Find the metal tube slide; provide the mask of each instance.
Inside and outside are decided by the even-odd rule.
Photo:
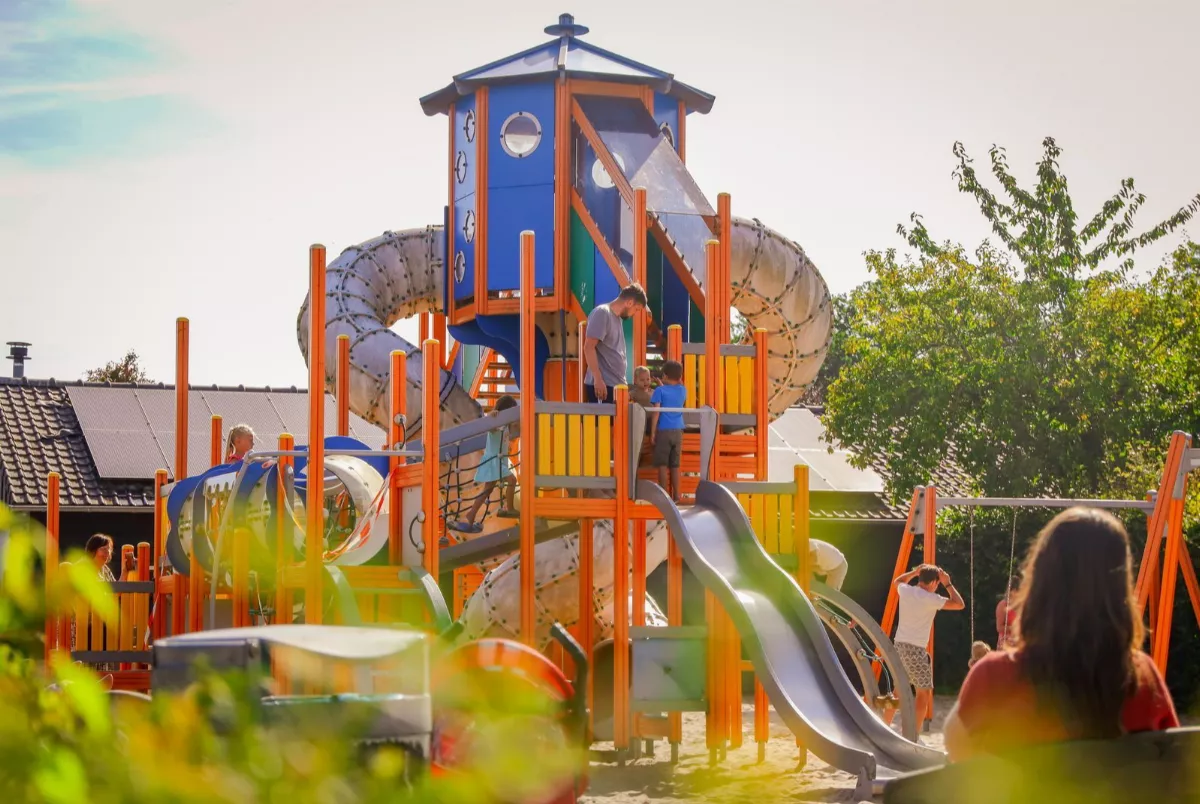
[[[858,776],[861,792],[870,788],[870,781],[904,771],[939,766],[946,761],[942,753],[908,741],[887,727],[861,699],[843,670],[822,621],[794,578],[773,562],[756,539],[749,521],[734,495],[715,483],[700,482],[695,506],[681,513],[659,485],[645,480],[638,483],[638,497],[656,505],[670,525],[680,552],[698,579],[716,595],[736,625],[744,647],[776,711],[792,731],[823,761]]]

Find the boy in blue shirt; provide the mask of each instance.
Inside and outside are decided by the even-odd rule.
[[[650,433],[654,466],[658,468],[659,485],[668,489],[668,469],[670,474],[669,492],[677,505],[681,500],[680,460],[684,422],[682,413],[665,413],[653,412]],[[671,360],[663,364],[663,382],[652,394],[651,401],[652,407],[683,408],[686,402],[686,389],[682,386],[683,368],[681,362]]]

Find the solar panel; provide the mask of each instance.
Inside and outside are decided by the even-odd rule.
[[[167,468],[173,475],[175,447],[175,395],[173,389],[90,386],[70,386],[66,388],[99,476],[106,479],[151,479],[158,468]],[[282,432],[290,432],[302,446],[308,439],[308,403],[307,394],[282,392],[211,390],[192,389],[188,401],[188,475],[200,474],[211,465],[211,416],[222,415],[222,440],[234,424],[247,423],[256,431],[258,449],[274,449]],[[351,413],[350,435],[375,449],[387,441],[384,431]],[[336,402],[330,394],[325,399],[325,434],[336,434]]]

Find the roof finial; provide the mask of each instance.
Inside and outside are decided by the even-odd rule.
[[[550,36],[572,38],[582,36],[588,33],[589,29],[586,26],[575,24],[573,15],[565,13],[560,15],[558,24],[549,26],[544,29],[544,32]]]

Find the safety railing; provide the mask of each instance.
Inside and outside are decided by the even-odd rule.
[[[539,488],[593,489],[615,489],[612,464],[615,410],[615,404],[586,404],[547,402],[538,404],[536,412],[536,433],[534,439],[536,456],[535,481]]]
[[[739,415],[753,415],[756,411],[757,396],[759,392],[756,379],[755,361],[759,359],[755,345],[727,345],[721,345],[720,354],[724,370],[723,400],[725,413]],[[708,360],[705,353],[706,345],[702,343],[683,343],[682,347],[683,385],[687,394],[685,407],[694,408],[717,405],[717,400],[707,399],[707,382]]]

